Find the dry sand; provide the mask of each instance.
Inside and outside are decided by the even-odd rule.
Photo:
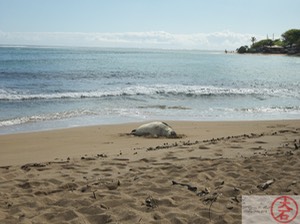
[[[300,191],[300,120],[284,121],[218,122],[167,122],[180,134],[184,135],[181,139],[147,138],[130,136],[126,134],[141,124],[135,123],[120,125],[97,126],[33,133],[28,133],[0,136],[0,223],[151,223],[241,223],[241,195],[298,195]],[[263,189],[257,186],[273,178],[275,182]]]

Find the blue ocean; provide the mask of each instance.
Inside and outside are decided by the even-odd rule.
[[[0,134],[45,130],[89,125],[110,124],[154,120],[178,120],[203,121],[294,119],[300,119],[300,57],[295,57],[279,55],[249,55],[227,54],[223,52],[183,50],[106,49],[101,48],[25,47],[2,47],[0,49]]]

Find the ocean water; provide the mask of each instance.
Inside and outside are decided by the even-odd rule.
[[[273,55],[249,55],[227,54],[221,52],[199,51],[169,50],[115,49],[91,48],[67,48],[23,47],[0,47],[0,134],[34,131],[79,126],[102,124],[109,124],[153,120],[184,120],[207,121],[242,120],[300,119],[300,57],[296,57]]]

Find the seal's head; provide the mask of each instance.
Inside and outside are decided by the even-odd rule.
[[[170,136],[168,137],[174,138],[178,137],[177,136],[176,132],[172,130],[170,133]]]

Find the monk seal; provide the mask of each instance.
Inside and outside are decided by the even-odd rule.
[[[159,137],[176,138],[177,136],[176,132],[166,123],[164,122],[154,121],[156,122],[151,122],[140,126],[136,129],[132,130],[131,134],[137,136],[142,136]]]

